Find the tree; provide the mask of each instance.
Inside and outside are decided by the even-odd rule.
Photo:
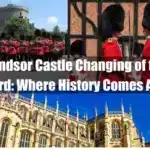
[[[11,34],[13,31],[16,37],[17,35],[17,38],[20,34],[29,35],[33,35],[35,28],[34,29],[34,24],[30,24],[29,21],[29,20],[21,18],[12,18],[6,25],[4,29],[5,29],[5,31],[8,35],[12,35]]]
[[[61,32],[60,29],[58,25],[57,25],[53,28],[52,33],[55,34],[59,34],[60,36]]]

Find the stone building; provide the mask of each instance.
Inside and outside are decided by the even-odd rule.
[[[6,23],[13,17],[20,17],[26,19],[28,19],[28,15],[29,13],[28,9],[22,6],[18,6],[11,4],[6,5],[8,6],[0,7],[0,27],[3,28]]]
[[[124,112],[123,104],[121,112],[112,112],[108,111],[108,107],[106,105],[104,114],[98,115],[96,110],[95,118],[88,120],[87,116],[85,120],[79,119],[79,112],[77,111],[76,117],[70,115],[70,111],[68,106],[66,112],[59,111],[59,104],[57,100],[56,105],[56,109],[47,106],[47,97],[45,97],[45,104],[37,103],[34,99],[34,95],[33,93],[31,99],[25,98],[17,94],[0,94],[0,147],[144,147],[144,137],[140,138],[133,121],[131,111],[129,114]]]

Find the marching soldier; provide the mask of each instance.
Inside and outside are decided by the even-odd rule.
[[[42,40],[40,42],[40,46],[41,46],[43,50],[43,54],[42,59],[44,60],[48,60],[49,47],[48,44],[48,34],[47,36],[48,33],[44,31],[42,33]]]
[[[143,70],[141,79],[145,85],[148,79],[150,79],[150,73],[148,63],[149,60],[150,62],[150,3],[149,3],[145,6],[144,10],[143,21],[142,20],[143,31],[146,36],[147,36],[147,40],[142,53],[142,59],[145,59],[147,61],[146,70],[147,71],[144,71]]]
[[[29,35],[30,36],[27,36],[26,40],[27,38],[27,45],[26,56],[27,60],[34,60],[32,59],[36,57],[35,56],[34,53],[35,55],[34,49],[34,45],[33,38],[34,40],[33,36]]]
[[[112,61],[116,60],[117,61],[121,61],[123,60],[123,56],[122,51],[119,45],[118,41],[119,35],[120,37],[122,30],[123,32],[124,26],[125,12],[124,10],[120,4],[115,4],[107,7],[104,11],[102,15],[101,22],[100,30],[100,34],[102,38],[103,42],[102,49],[102,57],[103,61]],[[100,77],[100,81],[104,82],[103,81],[104,79],[108,79],[111,81],[119,81],[124,80],[124,76],[123,73],[119,72],[114,72],[110,73],[102,72],[101,76]]]
[[[45,57],[46,55],[45,59],[50,61],[51,59],[52,52],[53,48],[53,43],[52,38],[50,33],[48,31],[46,39],[46,44],[47,44],[49,49],[48,50],[50,51],[45,51],[45,55],[44,53]]]
[[[41,32],[38,28],[36,31],[35,29],[34,38],[34,42],[33,39],[31,39],[29,48],[28,52],[30,53],[30,59],[34,61],[34,63],[37,58],[39,52],[40,54],[40,48],[39,50],[40,46],[39,48],[40,44],[41,36]]]
[[[6,60],[7,58],[8,44],[8,40],[6,40],[6,34],[4,33],[1,34],[0,46],[1,60]]]
[[[56,34],[52,35],[53,48],[51,56],[52,56],[52,60],[57,60],[61,57],[59,57],[59,53],[60,49],[59,50],[60,46],[59,48],[58,44],[61,39],[61,36]]]
[[[20,35],[20,46],[18,51],[20,58],[21,62],[22,61],[26,59],[27,60],[26,56],[27,46],[28,48],[27,41],[25,41],[25,35],[21,34],[23,35]]]
[[[7,57],[9,61],[11,59],[16,60],[17,56],[17,44],[14,38],[14,32],[11,32],[10,35],[9,43],[8,48]]]

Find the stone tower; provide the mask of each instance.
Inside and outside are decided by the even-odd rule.
[[[95,136],[93,136],[93,138],[95,142],[95,146],[98,147],[144,147],[144,138],[139,136],[139,134],[136,128],[133,120],[131,110],[129,113],[125,113],[123,104],[121,104],[121,111],[109,111],[107,104],[106,103],[105,109],[105,113],[101,114],[97,116],[96,122],[95,123],[95,118],[88,121],[88,124],[91,130],[91,136],[94,131],[92,130],[95,130]],[[96,124],[96,126],[93,125]]]

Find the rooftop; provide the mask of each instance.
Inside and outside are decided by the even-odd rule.
[[[28,11],[28,8],[24,7],[25,6],[20,6],[12,4],[8,4],[4,6],[0,6],[0,9],[4,9],[15,8],[23,9],[27,11]]]

